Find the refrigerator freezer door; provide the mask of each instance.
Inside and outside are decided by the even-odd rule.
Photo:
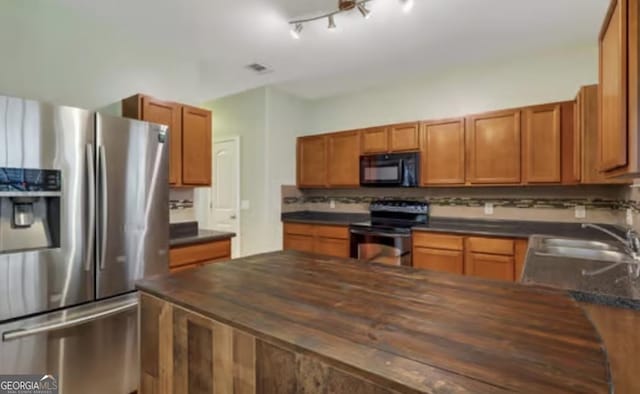
[[[97,243],[97,299],[132,291],[135,281],[144,277],[168,272],[169,209],[168,204],[168,127],[148,123],[97,114],[96,119],[97,170]]]
[[[60,393],[71,394],[99,393],[129,394],[137,389],[138,375],[137,310],[138,296],[136,292],[126,295],[87,304],[35,317],[10,322],[0,326],[0,374],[50,374],[56,376]]]
[[[75,108],[59,107],[24,99],[0,96],[0,167],[56,170],[61,172],[61,191],[57,197],[40,197],[40,199],[59,198],[54,205],[59,207],[59,212],[54,212],[55,218],[48,217],[58,230],[59,247],[21,252],[0,252],[0,322],[7,320],[94,300],[94,255],[92,250],[93,228],[91,221],[91,205],[88,200],[91,190],[93,151],[89,152],[87,148],[93,144],[94,132],[94,119],[91,112]],[[13,225],[14,215],[10,208],[12,201],[7,197],[0,197],[0,238],[12,237],[27,240],[37,228],[33,226],[20,228]]]

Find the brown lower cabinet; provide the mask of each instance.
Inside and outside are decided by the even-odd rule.
[[[420,269],[425,269],[480,277],[490,279],[509,281],[518,280],[522,272],[527,246],[527,240],[489,237],[481,237],[422,232],[413,232],[413,267]]]
[[[223,261],[231,259],[231,239],[222,240],[203,243],[176,247],[171,247],[169,255],[169,260],[170,272],[177,272],[219,261]]]
[[[283,244],[284,250],[294,250],[322,254],[331,256],[348,258],[350,254],[349,247],[349,231],[347,226],[319,225],[296,223],[284,223],[283,228]]]

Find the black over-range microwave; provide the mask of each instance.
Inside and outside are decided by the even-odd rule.
[[[360,157],[360,186],[374,186],[379,187],[383,186],[396,187],[417,187],[418,183],[420,163],[419,162],[419,153],[403,153],[389,154],[367,155]]]

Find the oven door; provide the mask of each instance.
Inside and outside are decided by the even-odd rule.
[[[363,261],[380,263],[392,265],[412,266],[411,253],[411,233],[399,233],[376,229],[350,228],[350,257]]]
[[[363,186],[399,186],[403,184],[403,160],[393,155],[373,155],[371,156],[361,156],[360,163],[360,184]]]

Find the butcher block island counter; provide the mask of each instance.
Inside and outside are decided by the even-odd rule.
[[[498,282],[402,267],[393,267],[290,251],[259,255],[211,265],[138,282],[141,292],[141,393],[500,393],[515,392],[538,393],[606,393],[611,391],[607,358],[598,333],[579,305],[564,292],[503,282]]]

